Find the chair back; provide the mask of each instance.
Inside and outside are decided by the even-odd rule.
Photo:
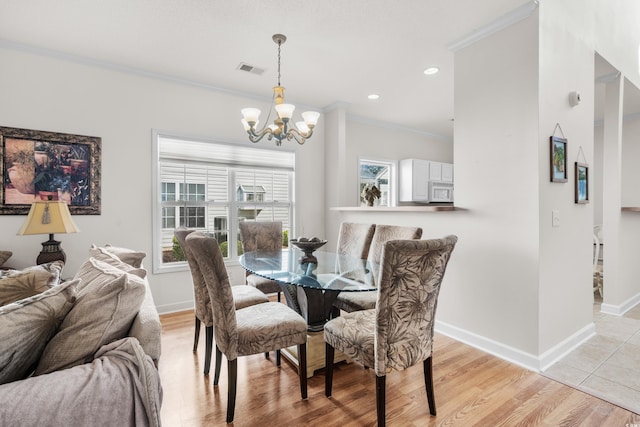
[[[336,253],[340,255],[347,255],[356,258],[363,259],[367,259],[375,228],[375,224],[370,224],[343,222],[340,226]]]
[[[278,221],[270,222],[261,222],[243,221],[239,223],[240,237],[244,253],[259,250],[280,250],[282,247],[282,222]]]
[[[221,352],[225,354],[228,360],[235,360],[238,356],[237,323],[233,295],[223,257],[216,239],[196,230],[186,237],[186,246],[189,247],[198,265],[206,284],[211,304],[216,343]]]
[[[415,227],[388,225],[376,225],[367,260],[374,280],[378,280],[380,268],[383,248],[386,242],[393,240],[401,240],[420,239],[422,235],[422,229],[419,227]]]
[[[174,235],[178,241],[182,249],[190,269],[194,290],[195,316],[207,327],[212,326],[213,320],[210,305],[210,299],[203,276],[197,263],[190,249],[186,243],[186,237],[194,231],[183,227],[179,227],[174,231]]]
[[[594,273],[598,271],[599,258],[600,254],[600,241],[597,235],[594,232],[593,237],[593,242],[594,246],[593,255],[593,267]]]
[[[418,227],[413,227],[389,225],[376,225],[374,234],[373,234],[368,257],[369,261],[378,264],[381,262],[383,248],[386,242],[393,240],[401,240],[420,239],[422,236],[422,228]]]
[[[434,325],[438,295],[447,264],[457,241],[457,236],[450,235],[441,239],[421,240],[399,240],[386,242],[383,248],[381,272],[379,278],[379,293],[376,305],[375,372],[379,377],[393,370],[401,370],[422,362],[431,356]]]

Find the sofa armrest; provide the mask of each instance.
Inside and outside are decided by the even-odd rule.
[[[161,354],[161,333],[162,329],[159,316],[151,292],[149,284],[146,278],[146,291],[144,299],[139,312],[134,319],[129,331],[129,336],[136,338],[147,355],[149,355],[157,365]]]

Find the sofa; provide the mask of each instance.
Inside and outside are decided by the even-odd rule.
[[[18,270],[5,268],[0,271],[0,426],[161,426],[160,411],[162,399],[162,389],[157,365],[161,354],[161,326],[142,262],[145,253],[112,246],[98,247],[94,245],[89,249],[89,255],[73,278],[63,279],[63,263],[59,261]]]

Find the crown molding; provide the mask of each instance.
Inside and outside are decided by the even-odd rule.
[[[15,42],[0,38],[0,48],[12,50],[90,66],[102,69],[159,80],[175,84],[183,85],[249,99],[270,104],[273,99],[269,96],[260,96],[253,93],[245,92],[218,86],[207,83],[155,72],[96,59],[31,45]],[[451,142],[452,138],[440,134],[423,131],[394,124],[347,114],[347,120],[369,125],[415,133],[425,136]],[[311,109],[324,113],[339,109],[346,111],[349,104],[342,101],[338,101],[322,108],[297,103],[298,108]]]
[[[101,60],[31,45],[15,42],[0,38],[0,48],[8,49],[31,54],[90,66],[102,69],[114,71],[158,80],[181,85],[193,87],[234,96],[246,98],[265,103],[271,104],[272,100],[272,96],[263,96],[248,92],[241,91],[223,87],[203,82],[150,71],[138,68],[123,65]],[[298,108],[312,109],[324,112],[321,108],[301,104],[297,104]]]
[[[539,0],[535,0],[528,2],[482,27],[470,33],[447,45],[447,49],[454,52],[469,46],[489,36],[529,17],[539,6]]]

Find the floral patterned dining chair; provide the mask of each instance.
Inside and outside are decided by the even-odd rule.
[[[374,233],[370,241],[370,245],[367,252],[367,260],[374,278],[378,278],[378,271],[381,260],[382,248],[387,241],[394,240],[420,239],[422,235],[422,228],[409,226],[383,225],[375,225]],[[375,308],[377,297],[377,291],[369,291],[365,292],[341,292],[334,303],[334,308],[350,312]]]
[[[204,278],[196,261],[190,249],[186,244],[186,237],[195,230],[180,227],[174,231],[174,235],[178,241],[188,263],[191,273],[194,290],[195,329],[193,349],[194,354],[197,350],[200,333],[201,323],[205,325],[205,355],[204,374],[209,375],[212,351],[213,335],[213,315],[209,297]],[[240,309],[252,305],[268,302],[267,296],[253,287],[245,286],[232,286],[232,292],[235,308]],[[218,382],[220,371],[220,360],[216,359],[215,364],[214,383]]]
[[[448,262],[458,237],[451,235],[441,239],[421,240],[404,240],[390,241],[384,244],[381,257],[381,269],[379,277],[379,297],[374,309],[357,311],[332,319],[325,325],[324,332],[326,347],[325,396],[330,397],[332,393],[334,351],[337,349],[358,363],[375,367],[378,426],[385,426],[385,409],[386,375],[393,371],[403,370],[422,362],[424,371],[426,393],[431,415],[436,415],[432,369],[432,354],[435,316],[439,292]]]
[[[211,303],[215,328],[216,356],[223,354],[227,357],[228,373],[227,424],[234,421],[237,379],[237,357],[275,350],[297,345],[299,365],[298,370],[302,400],[307,398],[307,359],[306,355],[307,323],[299,314],[284,304],[276,302],[258,304],[236,310],[234,304],[232,290],[229,281],[228,275],[220,249],[215,239],[198,231],[187,235],[186,246],[190,248],[205,280]]]

